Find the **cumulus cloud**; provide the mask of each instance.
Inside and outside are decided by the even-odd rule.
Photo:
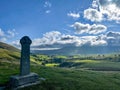
[[[102,0],[104,1],[99,0],[99,4],[100,12],[105,15],[107,15],[107,19],[109,20],[113,20],[117,22],[120,22],[120,1],[118,0]]]
[[[2,42],[6,42],[7,40],[12,38],[17,34],[15,30],[13,29],[14,30],[10,30],[6,31],[6,32],[1,29],[0,30],[0,41]]]
[[[120,39],[120,32],[115,32],[111,31],[107,33],[108,38],[109,37],[113,37],[118,38]]]
[[[80,37],[75,36],[71,35],[62,35],[61,38],[57,43],[64,45],[65,44],[70,45],[81,46],[82,44],[82,40],[81,42]]]
[[[61,34],[60,32],[56,31],[50,31],[52,32],[48,32],[44,34],[42,38],[38,38],[33,40],[33,42],[32,46],[36,46],[43,45],[41,46],[46,45],[46,46],[49,45],[47,46],[52,45],[58,45],[56,46],[62,45],[73,44],[77,44],[78,43],[78,39],[80,39],[76,36]]]
[[[90,43],[92,44],[90,45],[95,46],[100,46],[107,45],[107,41],[103,40],[98,40]]]
[[[120,47],[120,32],[116,32],[110,31],[112,32],[108,32],[106,35],[107,37],[107,41],[109,45],[113,45],[118,46],[119,45]]]
[[[84,11],[84,18],[85,18],[92,21],[93,22],[101,22],[103,20],[116,21],[116,23],[120,23],[120,0],[93,0],[92,5],[92,7],[85,10]]]
[[[85,18],[94,22],[99,22],[103,20],[103,17],[102,12],[101,14],[98,10],[90,8],[85,10],[84,11],[84,18]]]
[[[72,19],[76,19],[80,18],[80,14],[79,13],[71,12],[67,14],[68,16],[74,18]]]
[[[85,44],[92,46],[103,46],[107,45],[107,40],[106,42],[105,38],[102,38],[101,35],[99,36],[83,36],[82,38],[84,42],[83,46]]]
[[[61,48],[67,46],[81,46],[85,45],[96,46],[103,45],[107,45],[106,38],[103,38],[103,35],[95,36],[77,36],[73,35],[63,34],[57,31],[50,31],[52,32],[48,32],[44,34],[42,38],[33,39],[32,48],[33,46],[35,50],[35,47],[44,49],[45,48],[54,49],[58,48],[56,49]]]
[[[91,35],[87,36],[77,36],[73,35],[63,34],[58,31],[50,31],[52,32],[48,32],[43,35],[43,37],[34,39],[32,40],[33,44],[32,42],[32,46],[31,48],[35,50],[53,50],[62,48],[68,46],[74,46],[78,47],[86,45],[91,46],[99,46],[114,45],[120,45],[120,32],[107,32],[106,34],[102,34],[94,36]],[[20,46],[19,40],[15,41],[11,43],[16,46]]]
[[[42,38],[40,38],[34,39],[32,44],[33,46],[42,45],[48,45],[46,44],[50,45],[54,44],[56,41],[60,39],[61,35],[61,33],[57,31],[50,31],[52,32],[48,32],[44,34]]]
[[[92,5],[92,7],[85,10],[84,11],[84,18],[85,18],[94,22],[99,22],[103,20],[114,21],[117,23],[120,23],[120,0],[93,0]]]
[[[92,24],[94,25],[79,23],[81,22],[76,22],[70,27],[72,27],[76,30],[76,34],[81,34],[85,33],[90,34],[99,34],[105,32],[107,29],[107,27],[103,25],[99,24]]]
[[[56,46],[62,46],[70,44],[77,45],[79,43],[80,43],[79,37],[70,35],[61,34],[60,32],[56,31],[50,31],[52,32],[48,32],[44,34],[42,38],[38,38],[33,40],[33,42],[32,46],[45,46],[43,45],[47,46],[51,45]]]

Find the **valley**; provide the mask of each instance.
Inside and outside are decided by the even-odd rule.
[[[58,55],[54,55],[36,54],[32,54],[32,52],[30,57],[31,63],[31,72],[35,72],[36,73],[41,77],[42,81],[40,84],[28,87],[21,89],[22,90],[118,90],[120,89],[119,84],[120,86],[120,55],[118,54],[102,54],[84,55],[76,55],[70,56]],[[10,76],[19,74],[20,51],[16,52],[17,51],[12,51],[5,49],[1,48],[0,51],[1,52],[0,59],[0,86],[6,86],[8,85]]]

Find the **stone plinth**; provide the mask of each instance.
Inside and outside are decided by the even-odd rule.
[[[30,73],[30,74],[22,76],[16,75],[18,76],[12,76],[10,79],[10,86],[13,88],[25,87],[31,85],[39,83],[39,78],[37,74],[35,73]]]

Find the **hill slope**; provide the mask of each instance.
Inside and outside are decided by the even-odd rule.
[[[3,62],[15,63],[19,63],[20,57],[20,50],[8,44],[1,42],[0,43],[0,63]]]
[[[19,49],[16,48],[12,46],[2,42],[0,42],[0,47],[1,49],[5,49],[10,51],[19,52]]]
[[[15,47],[5,43],[1,42],[0,43],[0,64],[1,62],[5,62],[9,63],[7,62],[12,63],[19,63],[20,57],[20,50],[16,48]],[[35,62],[35,64],[38,63],[36,64],[40,63],[36,61],[33,57],[34,56],[30,56],[30,59],[33,65]]]

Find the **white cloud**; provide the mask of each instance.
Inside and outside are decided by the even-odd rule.
[[[100,7],[98,6],[98,2],[95,0],[93,0],[92,4],[92,8],[98,9],[96,8]]]
[[[41,51],[48,50],[57,50],[61,48],[38,48],[34,47],[36,48],[31,48],[31,50],[43,50]]]
[[[13,37],[18,34],[17,33],[14,28],[13,30],[9,30],[7,31],[8,35],[6,36],[11,37]]]
[[[68,16],[73,18],[76,19],[80,18],[80,14],[79,13],[71,12],[67,14]]]
[[[76,22],[70,27],[73,27],[76,31],[77,35],[78,34],[88,33],[88,31],[90,27],[90,25],[88,24],[84,24],[77,22]]]
[[[99,22],[103,20],[103,17],[102,12],[101,14],[98,10],[90,8],[85,10],[84,11],[84,18],[85,18],[94,22]]]
[[[120,9],[117,5],[117,3],[109,3],[109,2],[105,5],[101,3],[100,4],[100,11],[103,15],[107,15],[107,20],[113,21],[111,20],[113,20],[117,22],[119,22],[120,20]],[[120,3],[119,2],[119,4],[120,4]]]
[[[44,6],[46,15],[47,14],[48,14],[52,11],[49,9],[53,6],[52,5],[49,1],[45,1]]]
[[[96,25],[98,24],[95,24],[91,25],[91,27],[89,33],[90,34],[97,34],[105,32],[107,29],[107,27],[103,25],[100,24]]]
[[[47,13],[47,14],[51,12],[51,10],[46,10],[45,13]]]
[[[101,36],[85,36],[81,37],[83,38],[85,43],[83,44],[87,44],[91,46],[102,46],[107,45],[107,43],[105,39],[101,38]]]
[[[16,41],[13,41],[10,43],[16,47],[20,48],[20,41],[18,40],[14,40]]]
[[[2,31],[1,27],[0,30],[0,37],[3,36],[4,36],[4,31]]]
[[[71,26],[76,30],[76,34],[81,34],[85,33],[90,34],[99,34],[105,32],[107,29],[107,27],[103,25],[99,24],[92,24],[94,25],[79,23],[81,22],[76,22]]]
[[[92,7],[85,10],[84,11],[84,18],[85,18],[92,21],[93,22],[100,22],[104,20],[113,21],[117,22],[115,23],[120,23],[120,0],[93,0],[92,5]]]
[[[98,46],[113,45],[120,45],[120,32],[109,32],[105,34],[101,34],[96,36],[88,35],[90,36],[78,36],[66,34],[63,34],[58,31],[50,31],[52,32],[48,32],[44,34],[43,33],[43,37],[34,39],[32,40],[33,44],[32,42],[32,46],[31,48],[35,50],[53,50],[57,49],[55,50],[62,48],[62,47],[71,46],[75,46],[79,47],[84,45],[93,46]],[[14,44],[16,46],[20,46],[19,40],[15,41],[11,43]]]
[[[71,35],[67,35],[63,34],[60,39],[57,43],[64,45],[66,44],[69,45],[81,46],[82,44],[82,40],[81,42],[80,37],[75,36]]]
[[[40,45],[44,45],[42,44],[46,45],[49,44],[47,45],[51,45],[55,43],[56,43],[56,41],[60,39],[61,35],[61,33],[57,31],[50,31],[52,32],[48,32],[44,34],[42,38],[40,38],[34,39],[32,45],[35,46]]]
[[[120,0],[93,0],[92,5],[92,7],[85,10],[84,11],[84,18],[85,18],[92,21],[93,22],[99,22],[103,20],[114,21],[117,23],[120,23]]]
[[[50,48],[48,49],[53,48],[51,49],[58,48],[56,49],[61,48],[67,46],[72,46],[70,45],[75,46],[81,46],[86,44],[91,46],[98,45],[107,45],[107,41],[106,43],[105,38],[103,38],[103,35],[99,36],[79,36],[69,35],[63,34],[57,31],[50,31],[52,32],[48,32],[44,34],[42,38],[33,39],[32,47],[34,48],[37,47],[35,48],[40,48],[44,49],[45,48]]]
[[[9,39],[14,38],[17,33],[16,32],[13,28],[13,30],[10,30],[6,31],[6,32],[1,29],[0,30],[0,40],[1,42],[5,42]]]
[[[113,31],[109,32],[106,34],[108,44],[111,45],[120,46],[120,32],[111,32]]]
[[[91,46],[100,46],[107,45],[107,41],[103,40],[96,40],[98,41],[91,42]]]
[[[109,37],[113,37],[118,38],[120,39],[120,32],[115,32],[111,31],[107,33],[108,38]]]
[[[79,40],[80,38],[76,36],[61,34],[60,32],[56,31],[50,31],[52,32],[48,32],[44,34],[42,38],[38,38],[33,40],[33,42],[32,46],[39,46],[43,45],[41,46],[48,45],[59,46],[60,44],[60,47],[66,45],[72,44],[78,46],[76,45],[80,45],[81,41]]]
[[[51,7],[53,5],[48,1],[47,0],[44,4],[45,9],[47,7]]]

